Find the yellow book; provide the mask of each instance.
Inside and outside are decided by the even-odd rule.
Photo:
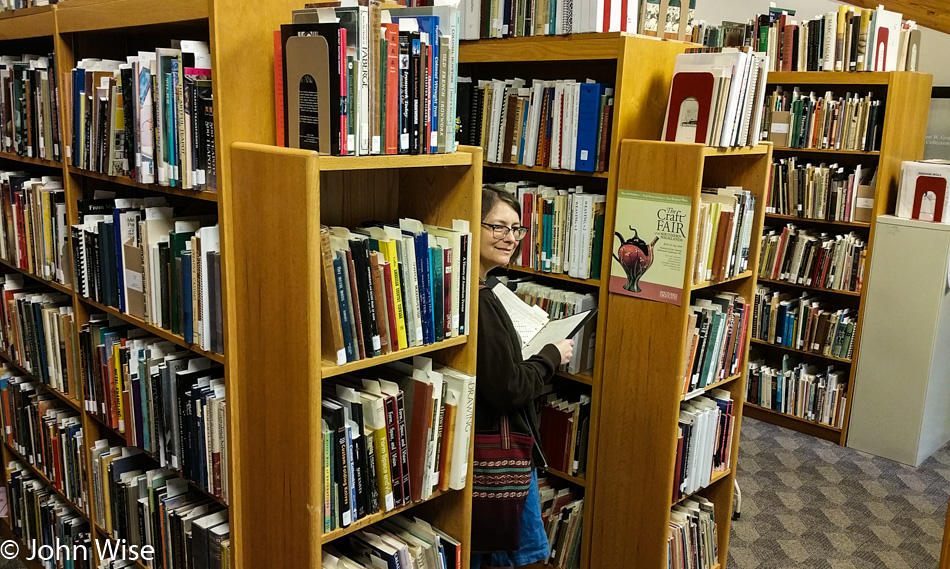
[[[834,65],[834,71],[843,71],[847,24],[847,14],[850,8],[845,5],[840,5],[838,11]]]
[[[867,63],[869,59],[868,54],[868,37],[872,10],[868,9],[861,9],[859,33],[856,71],[863,71],[868,70]]]
[[[44,243],[44,265],[43,276],[47,279],[53,279],[55,275],[53,268],[54,254],[54,240],[52,222],[53,216],[51,213],[51,192],[41,190],[40,194],[42,205],[42,220]]]
[[[711,227],[709,243],[709,247],[706,253],[706,260],[707,273],[704,277],[705,280],[711,280],[713,271],[712,266],[713,260],[715,256],[716,245],[722,204],[714,202],[710,204],[710,208],[709,212]]]
[[[397,326],[397,340],[399,349],[405,349],[409,347],[405,318],[405,311],[402,299],[402,286],[396,245],[393,240],[379,240],[379,247],[384,258],[390,265],[391,273],[391,284],[393,292]]]
[[[108,456],[105,456],[100,459],[101,479],[103,482],[102,486],[103,498],[103,502],[106,506],[105,509],[105,528],[109,534],[113,532],[111,507],[109,507],[112,503],[111,499],[110,484],[108,484],[109,476],[109,467],[111,462],[121,457],[121,453],[115,453]]]
[[[392,491],[392,481],[390,467],[390,459],[388,439],[385,428],[378,428],[374,430],[367,427],[363,429],[366,440],[372,438],[375,448],[375,459],[377,482],[379,488],[380,504],[382,510],[387,511],[392,510],[395,506]]]
[[[114,385],[118,424],[118,430],[121,434],[125,432],[123,391],[123,373],[128,369],[122,365],[122,359],[120,353],[121,345],[117,343],[113,345],[113,361],[115,377],[115,385]]]

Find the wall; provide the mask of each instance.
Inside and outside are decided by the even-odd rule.
[[[705,19],[709,24],[717,24],[723,20],[745,22],[755,15],[767,12],[769,5],[769,0],[696,0],[695,19]],[[950,53],[950,35],[922,27],[921,41],[922,47],[921,53],[920,70],[934,75],[933,86],[950,86],[950,68],[942,58]],[[796,10],[796,20],[806,20],[836,9],[842,3],[829,0],[783,0],[775,2],[778,7]]]

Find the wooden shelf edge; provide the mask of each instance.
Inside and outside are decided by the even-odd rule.
[[[706,393],[714,389],[719,388],[732,382],[742,377],[742,373],[736,374],[718,381],[701,388],[698,388],[690,392],[681,394],[680,401],[686,401]]]
[[[743,402],[743,417],[749,410],[748,416],[752,418],[772,423],[787,428],[798,430],[814,436],[818,436],[837,443],[840,437],[842,429],[829,425],[805,419],[799,417],[760,406],[750,402]],[[772,418],[779,419],[781,423],[773,423]],[[803,427],[803,429],[796,429],[795,425]]]
[[[0,152],[0,159],[4,159],[23,163],[51,168],[62,169],[63,166],[61,162],[37,158],[18,155],[14,153],[4,152]],[[4,20],[0,19],[0,29],[8,24]],[[9,22],[9,26],[15,23],[19,24],[21,22]],[[2,39],[15,39],[5,37]],[[51,29],[50,36],[53,33]]]
[[[358,520],[343,528],[338,528],[329,533],[326,533],[321,536],[321,543],[325,544],[350,534],[356,531],[374,524],[393,516],[407,511],[420,504],[428,503],[437,498],[452,491],[452,490],[443,492],[437,490],[427,499],[420,502],[416,502],[396,508],[387,512],[380,512],[372,514]]]
[[[528,172],[542,174],[548,174],[568,176],[575,176],[593,178],[603,178],[605,179],[609,177],[609,172],[605,171],[598,171],[592,172],[571,170],[559,169],[555,169],[547,167],[533,166],[526,166],[521,164],[499,163],[484,161],[483,168],[494,168],[524,172]]]
[[[123,176],[113,176],[79,168],[74,166],[69,166],[68,171],[72,174],[86,178],[104,181],[124,186],[162,194],[171,195],[212,202],[217,202],[219,198],[218,192],[200,190],[193,190],[169,186],[163,186],[156,184],[144,184]]]
[[[574,476],[553,468],[549,467],[543,471],[563,480],[568,481],[579,486],[586,488],[586,478]]]
[[[421,167],[450,167],[471,166],[473,162],[471,152],[458,151],[460,152],[437,154],[399,155],[345,156],[334,156],[320,155],[318,159],[318,167],[322,171],[372,170],[396,168]]]
[[[592,386],[595,379],[592,376],[583,374],[574,374],[564,371],[556,371],[555,374],[556,376],[571,380],[580,383]]]
[[[44,389],[62,401],[68,406],[81,414],[83,412],[81,403],[77,400],[72,398],[49,385],[37,378],[29,371],[14,360],[6,351],[0,350],[0,358],[29,379],[37,384],[42,385]]]
[[[671,508],[709,488],[721,480],[729,477],[732,472],[732,467],[723,471],[715,472],[712,473],[709,484],[698,489],[696,491],[681,497],[672,503]]]
[[[71,0],[58,5],[58,15],[59,33],[73,33],[175,23],[209,19],[210,3],[185,0],[164,0],[161,10],[156,10],[152,0]]]
[[[540,277],[554,279],[566,282],[570,282],[585,286],[600,287],[602,281],[598,279],[581,279],[569,276],[570,275],[559,273],[545,272],[530,268],[516,265],[509,265],[504,268],[507,270]]]
[[[861,298],[862,293],[858,292],[822,288],[798,284],[785,281],[769,279],[758,278],[756,283],[761,283],[788,286],[811,291],[841,295]]]
[[[871,224],[868,222],[852,222],[832,220],[827,220],[815,218],[794,216],[782,214],[765,213],[765,219],[771,219],[792,221],[794,222],[836,226],[858,228],[863,229],[870,228]]]
[[[81,508],[70,499],[61,491],[37,468],[32,464],[17,450],[4,440],[3,445],[28,469],[53,491],[58,496],[62,499],[83,518],[88,522],[90,519],[89,515],[85,510]]]
[[[427,345],[409,348],[370,358],[359,360],[338,366],[326,360],[322,361],[322,377],[327,378],[377,366],[386,363],[400,360],[409,357],[422,355],[446,348],[465,344],[468,340],[468,335],[445,340]]]
[[[459,42],[459,64],[532,61],[595,60],[600,59],[613,60],[619,57],[621,49],[620,40],[626,36],[641,37],[621,32],[609,32],[605,33],[585,33],[562,35],[533,36],[512,38],[489,38]],[[522,52],[526,48],[536,49],[541,53],[528,57]]]
[[[751,270],[747,270],[737,275],[723,279],[719,281],[705,281],[691,285],[691,290],[694,291],[715,287],[749,278],[749,277],[753,276]]]
[[[787,147],[773,146],[773,152],[792,153],[813,153],[839,155],[851,155],[875,157],[880,156],[880,151],[846,150],[848,149],[818,148],[803,148]]]
[[[830,71],[787,71],[785,72],[769,72],[767,79],[767,84],[827,84],[850,85],[886,85],[890,83],[891,72],[852,72]]]
[[[82,302],[99,310],[122,320],[178,345],[210,359],[218,363],[225,364],[225,358],[223,354],[219,354],[202,349],[199,345],[186,342],[183,336],[171,333],[170,331],[157,327],[138,318],[124,313],[113,307],[108,306],[78,294],[77,298]]]
[[[768,153],[768,144],[760,144],[755,146],[733,147],[724,147],[706,146],[703,154],[707,157],[745,156],[758,155],[764,155]]]
[[[754,338],[750,338],[751,343],[758,345],[769,346],[781,350],[820,358],[850,365],[852,360],[829,356],[818,353],[810,352],[765,341]]]
[[[73,295],[73,290],[71,286],[48,280],[33,273],[25,269],[20,268],[8,261],[0,259],[0,265],[23,275],[40,284],[48,286],[58,291],[69,295]]]

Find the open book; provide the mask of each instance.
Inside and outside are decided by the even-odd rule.
[[[596,309],[586,311],[558,320],[551,320],[545,310],[535,305],[529,305],[523,301],[503,283],[498,283],[491,289],[508,313],[521,340],[523,358],[527,359],[536,354],[546,345],[552,343],[572,337],[577,334],[590,318],[596,313]]]

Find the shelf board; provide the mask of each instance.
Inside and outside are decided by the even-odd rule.
[[[746,402],[742,405],[745,407],[751,408],[764,413],[781,417],[800,423],[821,428],[836,433],[841,433],[842,429],[833,426],[818,422],[809,420],[789,414],[763,407],[750,402]]]
[[[539,271],[535,269],[513,265],[507,265],[506,270],[547,278],[593,287],[600,287],[601,283],[600,279],[581,279],[570,276],[566,274]]]
[[[726,470],[718,472],[713,472],[708,485],[701,488],[690,494],[685,495],[674,501],[671,505],[674,506],[682,502],[711,487],[716,483],[721,480],[728,477],[733,470],[730,468]]]
[[[395,155],[355,156],[334,156],[320,155],[318,162],[320,171],[376,170],[414,167],[467,166],[472,165],[472,154],[467,152],[457,152],[445,154]]]
[[[768,72],[767,84],[800,85],[888,85],[891,76],[890,72],[849,72],[819,71],[815,72],[805,71],[795,71],[791,72]]]
[[[754,146],[734,147],[718,147],[706,146],[704,150],[704,156],[709,157],[739,156],[760,155],[764,155],[768,153],[768,145],[764,144]]]
[[[444,492],[436,489],[428,499],[421,502],[417,502],[402,506],[386,512],[379,512],[369,515],[358,520],[345,527],[334,530],[321,536],[321,543],[325,544],[345,536],[366,527],[386,519],[394,515],[407,511],[420,504],[429,502],[450,491]]]
[[[574,476],[561,471],[550,467],[545,470],[545,472],[563,480],[565,480],[582,487],[586,487],[586,478]]]
[[[58,5],[58,19],[59,33],[84,32],[176,23],[209,19],[209,3],[190,0],[163,0],[159,10],[153,0],[71,0]]]
[[[10,40],[52,37],[55,33],[55,24],[52,5],[46,5],[8,11],[0,13],[0,40]]]
[[[68,169],[70,173],[81,177],[105,181],[119,185],[140,189],[157,193],[180,196],[206,201],[218,202],[218,192],[192,190],[169,186],[163,186],[156,184],[144,184],[124,176],[112,176],[71,166]]]
[[[459,64],[482,63],[562,61],[617,60],[622,44],[620,40],[625,34],[620,32],[594,33],[548,36],[538,36],[473,40],[460,42],[459,51]]]
[[[848,364],[852,364],[851,360],[832,356],[828,356],[818,353],[810,352],[776,344],[753,338],[752,337],[751,343],[758,345],[767,346],[784,351],[817,357],[823,359]]]
[[[70,499],[61,491],[37,468],[32,464],[18,451],[4,440],[3,445],[22,463],[56,494],[62,499],[85,520],[89,521],[89,515],[81,508]]]
[[[593,385],[594,378],[592,376],[583,374],[574,374],[564,371],[556,371],[555,374],[556,376],[561,377],[577,382],[587,385]]]
[[[3,159],[28,164],[58,169],[62,170],[62,163],[51,160],[42,159],[38,158],[23,156],[7,152],[0,152],[0,159]],[[3,25],[3,21],[0,19],[0,29]]]
[[[772,152],[793,153],[822,154],[839,155],[879,156],[880,156],[880,151],[869,151],[855,150],[833,149],[805,148],[780,147],[775,145]]]
[[[494,168],[541,174],[552,174],[557,175],[600,178],[609,178],[609,172],[596,172],[576,171],[537,166],[532,167],[519,164],[501,163],[496,163],[485,161],[482,168]]]
[[[814,218],[793,216],[789,215],[766,213],[765,215],[766,219],[773,219],[794,222],[815,224],[863,229],[870,228],[870,222],[853,222],[829,220]]]
[[[203,350],[199,345],[186,342],[183,336],[171,333],[170,331],[160,328],[136,317],[124,313],[115,308],[105,305],[83,296],[77,294],[77,298],[82,302],[99,310],[136,326],[153,334],[219,363],[225,363],[225,358],[222,354],[218,354],[210,351]]]
[[[409,348],[374,357],[362,359],[339,366],[332,362],[323,359],[322,366],[322,377],[326,378],[344,374],[359,370],[377,366],[386,363],[401,360],[409,357],[422,355],[446,348],[461,345],[467,343],[468,335],[445,340],[427,345]]]
[[[24,269],[16,267],[13,263],[0,259],[0,266],[2,266],[17,272],[40,284],[48,286],[58,291],[69,295],[73,294],[72,288],[67,285],[63,285],[57,282],[47,280]]]
[[[856,292],[821,288],[791,283],[786,281],[758,278],[757,283],[763,283],[783,286],[787,286],[811,291],[834,294],[853,297],[861,297],[862,293]]]
[[[718,281],[705,281],[691,285],[691,290],[695,291],[718,286],[729,283],[746,279],[752,276],[752,270],[747,270],[737,275]]]
[[[701,395],[713,389],[719,388],[732,382],[740,378],[743,374],[739,373],[713,383],[701,388],[698,388],[688,393],[681,394],[680,400],[685,401]]]
[[[0,358],[29,379],[38,384],[43,386],[45,390],[59,399],[68,406],[78,413],[82,414],[82,407],[80,402],[50,386],[34,376],[31,372],[17,363],[6,351],[0,350]]]

